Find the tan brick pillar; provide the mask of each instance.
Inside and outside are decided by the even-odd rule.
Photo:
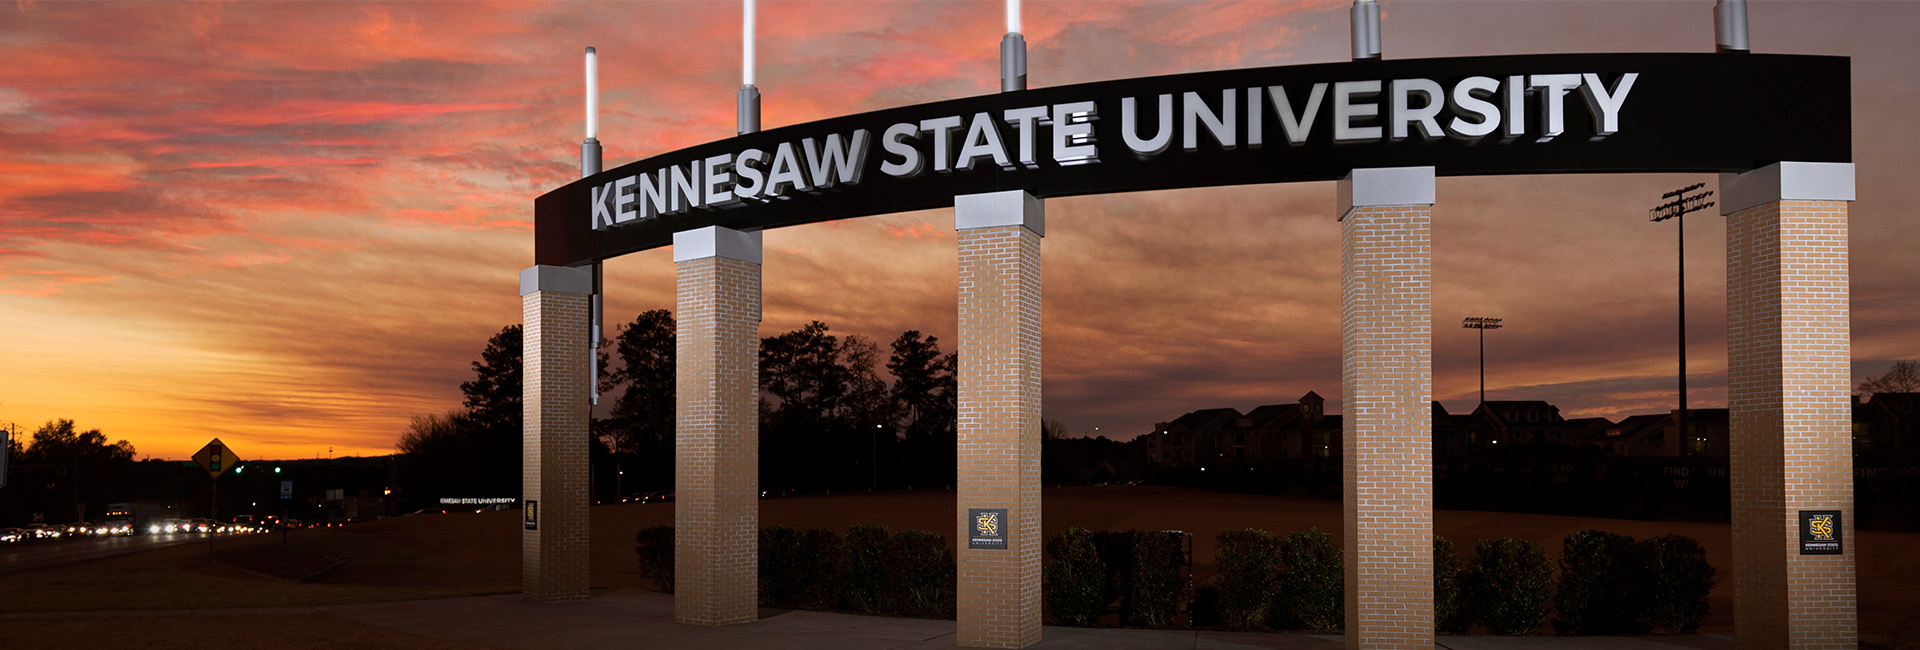
[[[1720,204],[1727,217],[1727,264],[1730,448],[1736,648],[1853,648],[1857,646],[1856,583],[1850,397],[1850,357],[1847,210],[1855,192],[1852,164],[1784,162],[1739,175],[1722,174]],[[1801,555],[1799,512],[1839,511],[1842,554]]]
[[[540,265],[523,270],[520,277],[523,306],[523,476],[522,585],[525,598],[549,602],[587,599],[589,582],[588,516],[589,303],[593,280],[589,269]]]
[[[957,643],[967,647],[1021,648],[1041,641],[1041,498],[1040,471],[1041,287],[1040,246],[1044,231],[1043,202],[1021,190],[955,197],[955,217],[959,254],[959,319],[957,548]],[[994,522],[1005,548],[969,548],[977,536],[972,509],[1005,510]]]
[[[1342,301],[1343,403],[1342,477],[1344,518],[1345,642],[1347,648],[1433,648],[1431,449],[1431,253],[1430,215],[1435,193],[1434,167],[1355,169],[1338,185],[1342,231]]]
[[[676,622],[700,625],[728,625],[757,619],[758,433],[758,329],[761,318],[761,233],[709,227],[674,234],[674,253],[677,269],[677,368],[675,510],[675,581],[674,612]]]

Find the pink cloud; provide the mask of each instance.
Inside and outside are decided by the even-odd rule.
[[[101,275],[84,275],[62,271],[36,270],[21,270],[9,272],[0,269],[0,294],[10,294],[36,298],[49,296],[60,293],[70,286],[104,282],[112,280],[113,276]]]

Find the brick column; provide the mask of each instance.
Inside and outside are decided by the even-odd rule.
[[[676,622],[700,625],[728,625],[757,619],[758,431],[758,328],[761,317],[761,233],[709,227],[674,234],[674,253],[677,269],[677,367],[675,513],[675,580],[674,613]]]
[[[531,600],[551,602],[587,599],[589,582],[587,457],[589,405],[588,367],[589,305],[592,283],[589,269],[540,265],[523,270],[520,275],[523,312],[523,494],[530,517],[522,532],[523,594]]]
[[[1855,648],[1857,640],[1850,394],[1850,359],[1847,203],[1855,197],[1852,164],[1784,162],[1743,174],[1721,176],[1721,209],[1727,216],[1727,265],[1730,438],[1736,642],[1737,648]],[[1840,511],[1842,555],[1800,555],[1799,510]]]
[[[1433,646],[1431,451],[1431,254],[1430,215],[1435,193],[1433,167],[1354,169],[1339,185],[1342,243],[1343,438],[1341,442],[1344,522],[1345,638],[1346,648],[1397,648],[1430,650]]]
[[[1043,203],[1022,190],[955,197],[955,216],[959,253],[958,482],[956,516],[958,646],[1021,648],[1041,641],[1041,594],[1040,393],[1041,364],[1040,315],[1040,241],[1044,234]],[[968,509],[1006,509],[1005,549],[969,549],[972,526]]]

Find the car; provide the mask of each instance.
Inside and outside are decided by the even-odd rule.
[[[675,492],[662,490],[663,491],[655,491],[646,493],[637,500],[642,503],[655,502],[669,502],[674,500]]]
[[[13,543],[23,541],[28,538],[28,534],[22,529],[18,528],[0,528],[0,543]]]
[[[60,530],[43,523],[34,523],[27,526],[23,529],[34,539],[57,539],[62,536]]]

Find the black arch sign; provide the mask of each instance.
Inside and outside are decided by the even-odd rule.
[[[1433,166],[1439,175],[1617,172],[1741,172],[1780,161],[1850,162],[1850,64],[1844,57],[1727,53],[1542,55],[1355,62],[1221,71],[1110,81],[979,96],[833,118],[730,138],[640,160],[555,189],[536,200],[536,264],[571,266],[668,245],[674,232],[714,225],[751,230],[948,206],[956,195],[1019,189],[1044,197],[1226,185],[1339,179],[1355,168]]]

